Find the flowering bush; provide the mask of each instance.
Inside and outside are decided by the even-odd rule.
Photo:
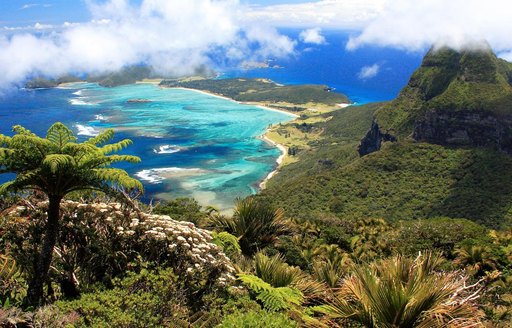
[[[198,293],[205,289],[221,289],[232,284],[235,280],[233,267],[230,261],[217,245],[212,243],[212,237],[209,231],[197,228],[193,223],[176,221],[165,215],[153,215],[134,210],[119,203],[93,203],[87,204],[71,201],[64,201],[61,206],[62,228],[55,250],[52,277],[61,283],[61,290],[64,285],[77,287],[79,283],[90,285],[96,282],[105,282],[116,276],[122,275],[128,270],[139,270],[142,264],[160,268],[169,267],[186,282],[186,287],[193,293]],[[13,223],[3,227],[9,231],[7,239],[16,241],[16,243],[9,242],[12,256],[20,263],[24,263],[30,273],[30,262],[35,258],[26,254],[38,254],[34,246],[40,245],[40,234],[37,228],[39,222],[44,220],[47,202],[40,202],[35,205],[12,206],[6,213],[7,221]],[[20,262],[17,257],[27,259]],[[67,290],[73,296],[73,291]]]

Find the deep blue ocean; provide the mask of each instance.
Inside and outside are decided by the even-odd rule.
[[[11,126],[20,124],[42,136],[53,122],[60,121],[71,127],[82,140],[96,134],[102,129],[111,127],[116,130],[116,140],[130,138],[135,142],[125,152],[142,157],[142,164],[121,166],[141,180],[146,190],[143,200],[195,197],[202,205],[213,205],[223,209],[231,208],[234,198],[250,195],[257,192],[259,184],[275,167],[279,151],[258,138],[269,125],[291,120],[291,116],[283,113],[246,105],[188,90],[164,89],[148,84],[131,85],[112,88],[102,88],[95,84],[80,83],[61,88],[38,90],[12,90],[0,98],[0,133],[11,135]],[[420,63],[423,54],[371,47],[366,47],[350,52],[344,48],[350,33],[336,31],[325,31],[326,45],[316,45],[298,43],[296,54],[285,59],[272,59],[269,63],[281,68],[261,68],[249,70],[222,69],[220,77],[265,77],[284,84],[326,84],[347,95],[356,104],[393,99],[406,83],[410,75]],[[379,70],[375,77],[364,79],[358,76],[363,66],[379,65]],[[297,39],[299,31],[283,30],[292,38]],[[129,99],[147,99],[151,102],[130,102]],[[0,182],[7,178],[0,175]]]

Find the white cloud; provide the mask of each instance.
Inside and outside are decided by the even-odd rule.
[[[327,28],[334,28],[353,29],[362,28],[378,15],[383,10],[384,6],[389,0],[322,0],[296,4],[290,4],[274,5],[263,7],[258,6],[251,9],[247,14],[248,19],[282,27],[310,27],[315,26]]]
[[[380,65],[376,63],[370,66],[363,66],[358,74],[358,78],[362,80],[365,80],[373,78],[378,75],[378,74],[380,70]]]
[[[304,30],[300,33],[299,37],[302,42],[321,45],[326,43],[325,37],[321,34],[321,29],[319,28],[313,28],[311,29]]]
[[[88,5],[94,20],[80,24],[65,23],[57,29],[41,34],[20,31],[9,36],[0,36],[0,88],[22,82],[27,76],[39,74],[47,76],[56,76],[70,72],[80,72],[91,73],[116,70],[128,65],[146,63],[153,66],[158,72],[177,75],[194,73],[195,69],[212,63],[211,56],[219,57],[221,62],[236,63],[245,60],[261,60],[267,57],[284,56],[293,52],[295,43],[287,37],[279,34],[275,29],[244,21],[240,14],[245,9],[235,0],[189,0],[185,1],[145,0],[139,5],[133,5],[127,0],[112,0],[100,3],[88,0]],[[34,29],[49,27],[39,24]]]
[[[395,0],[388,3],[380,14],[362,30],[362,33],[349,41],[347,48],[353,49],[366,44],[404,48],[410,50],[420,50],[433,44],[448,45],[457,48],[463,47],[469,42],[479,42],[486,39],[496,51],[500,51],[512,49],[512,39],[509,34],[512,29],[512,20],[510,16],[511,6],[509,0],[488,0],[484,2],[480,0]]]
[[[38,4],[33,4],[34,3],[30,4],[26,4],[21,7],[20,10],[23,10],[38,6]]]

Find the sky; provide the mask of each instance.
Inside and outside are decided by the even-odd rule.
[[[512,61],[512,3],[507,0],[258,0],[0,0],[0,89],[22,83],[28,76],[41,75],[50,77],[71,72],[95,73],[118,69],[125,66],[143,63],[151,65],[161,74],[192,74],[197,68],[211,65],[213,58],[225,65],[237,65],[245,61],[261,61],[267,58],[291,56],[295,54],[299,43],[321,46],[326,43],[323,31],[330,30],[352,31],[352,37],[345,46],[345,52],[367,46],[390,47],[412,52],[421,52],[433,45],[446,45],[458,49],[487,41],[502,58]],[[281,32],[283,28],[301,29],[298,39],[292,39]],[[367,79],[378,72],[376,67],[370,67],[360,76]]]

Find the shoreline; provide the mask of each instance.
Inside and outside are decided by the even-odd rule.
[[[271,139],[268,135],[269,129],[267,128],[264,133],[255,138],[262,140],[268,144],[272,145],[280,150],[281,154],[276,160],[276,164],[274,168],[263,180],[259,182],[258,186],[259,190],[258,191],[264,190],[269,180],[278,173],[278,171],[285,158],[288,154],[288,150],[286,146],[282,145]],[[301,116],[294,113],[284,110],[269,107],[264,105],[265,104],[250,102],[241,102],[234,99],[207,91],[189,88],[179,87],[163,87],[168,88],[186,90],[192,91],[206,95],[216,97],[218,98],[235,102],[239,104],[249,105],[261,108],[265,110],[277,112],[284,113],[293,117],[290,121],[291,123]]]
[[[267,184],[269,180],[277,174],[279,169],[285,158],[288,154],[288,148],[283,145],[276,142],[268,137],[267,134],[270,131],[267,129],[264,134],[260,135],[258,138],[275,147],[279,149],[281,153],[281,154],[276,160],[276,164],[277,164],[273,170],[258,184],[259,190],[260,191],[265,189]]]
[[[238,103],[239,104],[248,105],[261,108],[265,110],[283,113],[294,117],[295,118],[301,117],[300,116],[296,114],[289,111],[284,110],[270,107],[265,105],[265,104],[257,102],[243,102],[235,100],[235,99],[214,93],[202,90],[190,88],[180,87],[162,87],[165,88],[172,89],[187,90],[192,91],[206,95],[211,96],[222,99],[227,100]]]

